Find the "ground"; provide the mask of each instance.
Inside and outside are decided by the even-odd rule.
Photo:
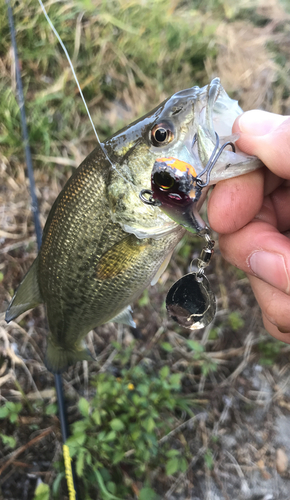
[[[290,389],[289,346],[272,339],[263,328],[260,311],[245,275],[225,262],[219,252],[217,234],[215,254],[207,274],[217,299],[217,316],[209,327],[194,333],[182,329],[167,317],[163,301],[171,284],[187,272],[191,261],[198,256],[202,243],[188,235],[177,248],[170,265],[157,284],[132,305],[138,332],[108,324],[88,334],[87,344],[97,361],[78,363],[63,374],[69,423],[79,420],[78,401],[83,397],[91,401],[95,392],[92,381],[100,372],[120,374],[120,356],[113,341],[118,341],[124,351],[133,346],[126,367],[147,366],[155,373],[166,364],[174,374],[182,373],[181,394],[190,401],[192,416],[185,412],[172,416],[172,428],[166,437],[158,429],[158,439],[167,440],[171,448],[181,450],[187,461],[186,471],[165,475],[163,463],[149,472],[150,485],[160,497],[170,500],[271,499],[290,500]],[[132,37],[139,25],[133,16],[130,30],[116,24],[116,11],[108,22],[108,29],[114,25],[115,35],[122,34],[119,43],[119,66],[110,65],[106,76],[95,75],[96,67],[90,58],[94,78],[102,81],[103,100],[93,97],[89,76],[85,73],[83,80],[93,112],[102,114],[96,120],[102,135],[131,121],[170,94],[169,87],[175,90],[192,85],[192,74],[197,75],[198,83],[204,84],[218,74],[226,90],[238,99],[245,109],[257,107],[290,115],[289,58],[289,15],[281,3],[272,1],[263,6],[255,2],[235,10],[231,2],[213,3],[212,11],[203,11],[198,4],[193,5],[208,38],[188,60],[183,60],[182,69],[175,67],[177,81],[169,80],[169,57],[165,51],[165,64],[161,58],[162,44],[156,53],[147,52],[158,62],[154,68],[141,66],[146,58],[136,45],[136,58],[125,36]],[[38,307],[7,325],[2,314],[0,318],[0,432],[3,444],[0,448],[0,500],[32,500],[39,481],[52,485],[62,465],[61,430],[55,406],[56,400],[53,376],[43,364],[47,330],[44,308]],[[19,49],[30,113],[40,111],[30,119],[33,158],[36,163],[35,178],[43,225],[53,201],[73,170],[92,148],[93,138],[79,104],[70,105],[74,87],[59,51],[57,57],[61,70],[56,80],[52,79],[50,52],[45,65],[38,61],[31,48],[36,41],[29,37],[29,16],[15,3],[15,15],[22,44]],[[26,176],[15,93],[14,62],[10,48],[8,27],[6,22],[7,36],[0,47],[1,88],[6,92],[1,104],[0,199],[1,203],[0,310],[4,312],[15,289],[36,256],[36,243],[30,207],[29,183]],[[99,26],[96,13],[69,12],[70,4],[60,4],[68,26],[76,21],[75,33],[71,42],[76,62],[80,50],[81,28],[85,34],[81,42],[90,45],[94,23]],[[142,481],[135,478],[132,466],[125,465],[121,467],[123,482],[131,481],[131,499],[138,498],[143,486]],[[174,15],[185,26],[184,12],[168,2],[162,6]],[[189,50],[186,39],[180,41],[180,51],[174,55],[174,61]],[[55,498],[67,499],[66,485],[63,479]],[[68,107],[73,114],[70,138],[67,119]],[[108,38],[103,50],[109,58],[112,44]],[[197,341],[201,349],[190,349],[188,339]],[[104,20],[99,34],[109,37]],[[164,29],[156,12],[155,29]],[[2,413],[8,402],[14,403],[7,414]],[[58,111],[58,99],[67,104]],[[47,124],[42,110],[48,106]],[[172,44],[176,34],[172,20]],[[0,15],[5,18],[5,8],[0,6]],[[70,44],[69,29],[63,33]],[[65,82],[69,82],[69,96],[65,91]],[[36,27],[32,18],[30,29]]]

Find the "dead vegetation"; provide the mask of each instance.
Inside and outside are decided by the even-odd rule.
[[[155,286],[134,305],[134,316],[139,332],[127,367],[146,362],[156,371],[167,363],[173,373],[183,373],[182,393],[192,401],[194,416],[186,419],[181,414],[169,434],[161,438],[182,449],[189,460],[185,471],[168,477],[160,467],[151,472],[152,485],[162,499],[273,499],[288,500],[290,484],[290,432],[289,346],[273,341],[263,329],[259,311],[246,277],[223,261],[217,250],[208,275],[218,300],[218,312],[213,325],[189,338],[198,340],[203,350],[199,356],[187,347],[188,333],[167,320],[163,304],[166,293],[172,283],[186,272],[191,261],[198,252],[191,237],[177,251],[170,267]],[[56,3],[54,14],[60,9],[60,19],[66,27],[64,39],[70,46],[80,72],[80,79],[102,136],[136,118],[170,93],[197,83],[202,85],[218,74],[227,91],[237,98],[245,109],[257,107],[285,114],[290,113],[290,19],[282,4],[275,0],[266,3],[242,2],[238,9],[233,2],[213,2],[206,12],[197,4],[164,1],[162,7],[169,21],[173,15],[180,21],[171,34],[174,39],[190,11],[191,19],[185,30],[192,29],[194,40],[204,32],[205,36],[196,53],[188,55],[189,43],[184,39],[176,41],[175,66],[171,75],[169,69],[172,64],[166,45],[148,54],[148,63],[155,57],[154,68],[143,67],[144,55],[138,45],[135,55],[127,40],[141,27],[124,2],[129,32],[113,23],[121,4],[114,2],[112,17],[99,23],[96,12],[100,3],[95,1],[94,10],[83,13],[83,6],[69,15],[72,4]],[[43,365],[47,327],[43,308],[36,308],[8,325],[0,315],[0,395],[2,408],[8,402],[22,405],[14,420],[8,417],[1,419],[0,434],[16,439],[13,447],[4,441],[0,449],[0,500],[33,499],[36,484],[41,480],[52,486],[56,473],[53,463],[61,459],[61,437],[58,419],[53,409],[56,400],[52,376]],[[56,47],[46,55],[44,47],[50,42],[55,47],[55,41],[47,28],[43,28],[41,51],[47,56],[42,62],[33,53],[28,57],[36,40],[29,37],[29,20],[19,5],[15,5],[15,16],[23,46],[20,50],[30,120],[37,192],[43,226],[54,199],[70,175],[72,170],[92,148],[93,136],[80,104],[63,56]],[[20,126],[15,98],[15,70],[7,24],[3,22],[5,37],[0,46],[0,89],[4,96],[0,104],[0,243],[0,311],[4,311],[14,291],[36,255],[34,228],[30,208],[29,184],[25,174]],[[90,400],[94,391],[90,381],[100,372],[119,373],[120,359],[111,341],[117,340],[125,350],[134,340],[130,331],[108,324],[91,333],[87,339],[89,348],[96,358],[96,362],[78,364],[64,373],[64,386],[68,403],[68,418],[71,423],[78,418],[77,404],[81,395]],[[132,499],[138,497],[143,484],[133,479],[133,470],[123,468],[123,481],[132,483]],[[80,59],[87,47],[89,51],[88,60],[92,71],[83,68]],[[153,10],[152,25],[157,29],[164,30],[158,19],[161,14]],[[117,48],[109,36],[114,30],[122,35]],[[100,59],[109,56],[108,70],[102,73]],[[63,481],[57,498],[67,499]],[[107,36],[101,51],[98,45],[97,36]],[[64,100],[67,109],[58,114],[59,101]],[[5,5],[0,8],[0,20],[4,20],[6,14]],[[31,15],[30,30],[37,27],[37,21]],[[28,1],[29,14],[37,9]],[[143,6],[136,1],[131,3],[137,10]],[[50,60],[55,50],[57,61]],[[145,22],[151,22],[146,11]],[[47,122],[42,114],[47,109]]]

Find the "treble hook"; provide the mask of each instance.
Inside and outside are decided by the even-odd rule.
[[[196,179],[196,181],[197,187],[201,189],[205,187],[209,184],[210,179],[210,175],[213,168],[224,150],[227,146],[231,146],[233,152],[235,152],[235,146],[233,142],[229,141],[228,141],[222,145],[220,149],[218,149],[219,147],[219,137],[217,133],[215,132],[216,139],[216,143],[213,151],[204,169],[199,175]],[[201,178],[204,173],[206,173],[206,180],[203,184]]]

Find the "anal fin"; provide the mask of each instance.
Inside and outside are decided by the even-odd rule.
[[[136,328],[136,325],[133,319],[131,314],[132,310],[131,306],[129,306],[122,311],[116,316],[110,320],[110,322],[114,322],[130,326],[134,328]]]
[[[23,279],[16,291],[9,305],[5,315],[5,319],[7,323],[26,311],[33,308],[43,302],[40,292],[37,277],[37,257],[33,263],[29,270]]]

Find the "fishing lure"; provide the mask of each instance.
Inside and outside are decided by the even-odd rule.
[[[197,272],[191,272],[180,279],[170,288],[166,298],[166,307],[170,316],[183,327],[193,330],[204,327],[211,323],[215,315],[216,309],[216,302],[215,297],[211,290],[209,282],[205,274],[205,269],[208,265],[213,254],[214,242],[209,228],[202,219],[198,211],[198,202],[202,195],[202,191],[210,184],[211,173],[222,154],[229,145],[234,154],[236,150],[233,141],[225,141],[221,147],[219,135],[215,132],[216,141],[211,155],[202,171],[198,175],[193,165],[172,157],[168,158],[161,158],[155,161],[151,175],[151,190],[145,189],[141,190],[139,195],[141,200],[146,204],[158,207],[172,219],[189,231],[195,233],[204,239],[206,244],[197,260]],[[197,142],[198,138],[197,133],[193,140],[192,147]],[[229,168],[229,164],[224,168]]]

